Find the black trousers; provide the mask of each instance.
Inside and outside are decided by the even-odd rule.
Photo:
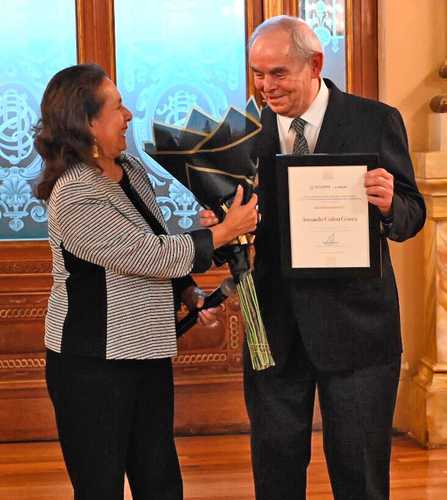
[[[387,365],[369,367],[353,371],[337,372],[318,372],[310,362],[300,341],[296,352],[291,354],[284,369],[280,371],[273,369],[257,372],[253,371],[247,358],[245,365],[245,397],[251,424],[252,459],[257,500],[305,500],[307,468],[311,457],[311,434],[315,392],[318,388],[322,416],[324,449],[335,500],[384,500],[389,498],[389,473],[392,425],[400,370],[400,356]]]
[[[124,496],[124,475],[127,474],[134,500],[179,500],[183,499],[181,474],[173,436],[173,384],[171,360],[167,358],[152,360],[105,360],[80,356],[69,356],[47,351],[46,377],[50,396],[54,405],[60,441],[66,465],[74,490],[74,500],[122,500]]]

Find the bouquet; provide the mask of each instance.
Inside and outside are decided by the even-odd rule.
[[[254,190],[257,171],[257,162],[253,154],[254,139],[261,129],[259,118],[259,111],[253,97],[248,101],[245,113],[230,107],[221,122],[216,121],[198,109],[192,109],[185,126],[181,128],[158,123],[153,124],[153,143],[144,143],[144,151],[166,169],[172,176],[189,189],[203,206],[214,211],[218,218],[222,221],[234,197],[237,186],[241,184],[244,188],[244,202],[248,201]],[[214,260],[217,265],[228,264],[238,291],[252,365],[255,370],[261,370],[275,365],[272,358],[251,272],[252,267],[251,248],[254,239],[254,235],[244,235],[228,245],[215,251]]]

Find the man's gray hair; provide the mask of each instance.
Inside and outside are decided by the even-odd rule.
[[[309,60],[315,53],[323,53],[320,41],[315,33],[305,21],[300,18],[284,15],[280,15],[268,19],[256,27],[249,40],[249,49],[253,46],[258,37],[270,31],[279,30],[285,31],[290,34],[296,53],[305,60]]]

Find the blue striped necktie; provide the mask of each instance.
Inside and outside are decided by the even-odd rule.
[[[304,135],[304,128],[307,122],[301,118],[295,118],[292,122],[290,127],[296,132],[296,135],[293,146],[293,153],[299,155],[305,155],[310,154],[309,147],[306,139]]]

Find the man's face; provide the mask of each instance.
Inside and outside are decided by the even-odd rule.
[[[249,64],[253,71],[255,87],[262,95],[272,110],[278,114],[290,117],[296,117],[302,115],[309,107],[317,95],[319,88],[319,80],[322,64],[322,54],[314,54],[309,61],[305,61],[297,54],[292,45],[292,41],[289,33],[278,29],[266,32],[257,38],[249,53]]]

